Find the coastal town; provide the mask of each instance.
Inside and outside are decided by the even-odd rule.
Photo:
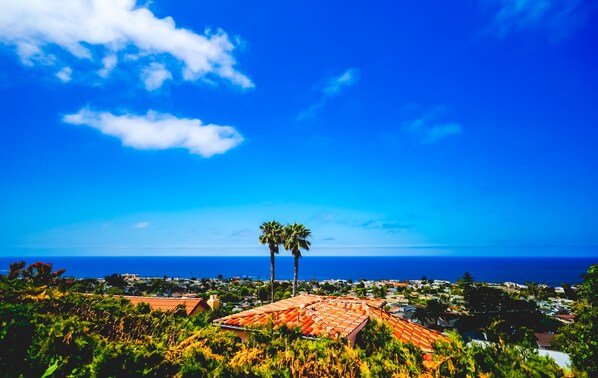
[[[320,376],[388,376],[392,372],[400,372],[405,376],[454,376],[457,371],[501,372],[502,376],[515,376],[523,369],[549,370],[548,376],[566,377],[588,361],[584,355],[574,353],[580,344],[578,331],[594,321],[593,304],[598,281],[598,265],[591,266],[580,285],[553,287],[532,282],[520,283],[509,282],[499,283],[476,282],[469,272],[454,282],[423,277],[416,280],[263,280],[248,276],[207,278],[143,277],[134,273],[112,274],[99,278],[77,278],[65,275],[65,269],[54,270],[52,264],[39,262],[28,265],[22,261],[11,264],[7,275],[0,275],[0,292],[3,313],[12,314],[4,323],[9,331],[0,341],[6,344],[6,355],[34,354],[47,343],[34,344],[27,332],[34,326],[36,337],[44,337],[54,346],[43,354],[61,353],[49,366],[44,361],[24,367],[45,374],[59,368],[76,372],[82,367],[79,377],[95,371],[107,372],[97,376],[121,376],[133,362],[140,373],[153,369],[161,376],[174,376],[176,371],[193,371],[193,375],[222,376],[221,369],[228,369],[230,376],[244,376],[250,371],[256,376],[269,376],[273,365],[282,374]],[[130,349],[112,353],[110,348],[117,345]],[[298,364],[306,353],[312,364]],[[326,365],[324,355],[334,358],[335,364]],[[73,336],[83,344],[74,349]],[[358,373],[352,368],[356,363],[364,370]],[[138,350],[139,345],[150,345],[148,350]],[[48,334],[43,322],[52,323]],[[153,348],[161,348],[158,356],[152,354]],[[96,353],[91,344],[100,348]]]
[[[348,280],[298,281],[298,294],[362,298],[384,301],[384,309],[395,316],[439,331],[456,330],[466,338],[486,340],[491,337],[479,329],[492,316],[499,315],[510,328],[513,338],[523,337],[516,331],[523,327],[532,330],[538,348],[549,350],[554,349],[552,345],[561,326],[576,321],[572,309],[578,287],[565,284],[557,287],[531,282],[522,284],[513,282],[495,283],[477,283],[467,271],[462,278],[455,282],[423,278],[416,280]],[[181,304],[192,298],[200,298],[208,302],[218,298],[219,314],[226,315],[238,313],[270,303],[270,282],[252,277],[182,278],[166,277],[141,277],[136,274],[114,274],[101,278],[74,279],[71,290],[87,293],[121,295],[141,301],[154,302],[159,298],[179,299]],[[292,281],[276,280],[274,300],[281,300],[291,298]]]

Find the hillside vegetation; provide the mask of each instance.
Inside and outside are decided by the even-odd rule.
[[[370,322],[361,332],[355,347],[342,340],[306,340],[293,330],[268,327],[255,331],[244,344],[234,335],[211,325],[211,321],[221,314],[207,313],[186,317],[184,311],[152,312],[145,303],[135,307],[127,300],[117,296],[89,295],[70,291],[68,279],[61,278],[61,274],[40,266],[27,268],[13,264],[9,276],[0,276],[0,370],[6,377],[122,377],[152,376],[157,377],[321,377],[436,377],[441,376],[478,377],[550,377],[573,376],[571,372],[563,371],[550,359],[540,356],[529,346],[500,343],[485,347],[465,345],[457,334],[449,334],[449,342],[436,345],[433,361],[425,361],[421,351],[412,345],[398,341],[384,324]]]

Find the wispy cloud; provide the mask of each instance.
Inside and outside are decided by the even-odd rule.
[[[234,237],[235,238],[246,238],[252,236],[254,236],[258,233],[254,230],[248,229],[240,229],[232,232],[230,236]]]
[[[312,221],[325,224],[330,223],[336,224],[349,227],[360,228],[366,230],[381,230],[390,233],[394,233],[413,228],[411,224],[404,223],[397,220],[374,216],[357,215],[353,216],[344,216],[329,212],[327,213],[316,213],[311,218]]]
[[[503,37],[507,34],[524,30],[540,30],[548,32],[554,40],[566,37],[584,24],[588,13],[597,3],[587,0],[486,0],[486,4],[491,8],[494,15],[492,28],[498,36]]]
[[[355,68],[350,68],[340,75],[336,77],[331,78],[328,82],[326,86],[323,90],[323,94],[328,97],[332,97],[336,96],[342,92],[346,88],[352,85],[358,81],[359,75],[359,71]]]
[[[143,222],[139,222],[134,225],[134,228],[139,229],[143,229],[147,228],[150,224],[150,222],[144,221]]]
[[[200,119],[177,118],[173,115],[149,111],[144,115],[129,114],[117,115],[107,112],[98,112],[84,107],[79,112],[63,116],[63,121],[70,124],[88,126],[96,129],[107,135],[120,139],[123,145],[144,150],[158,150],[176,148],[185,148],[191,153],[206,157],[224,153],[240,144],[244,139],[233,127],[210,124],[204,125]]]
[[[377,219],[368,219],[361,221],[355,221],[348,223],[348,225],[365,229],[370,229],[383,230],[392,233],[412,228],[412,226],[401,222],[385,220]]]
[[[442,107],[437,107],[430,110],[423,112],[416,117],[404,122],[402,127],[404,131],[412,135],[423,144],[429,144],[437,142],[447,137],[459,134],[463,132],[461,124],[454,122],[449,122],[442,120],[442,116],[446,112],[446,108]]]
[[[319,109],[320,109],[332,98],[336,97],[359,80],[359,70],[356,68],[350,68],[338,76],[333,77],[327,80],[325,85],[321,91],[319,102],[318,101],[299,113],[297,117],[299,120],[307,118],[314,117]]]
[[[207,30],[202,35],[189,30],[177,27],[172,17],[158,18],[146,6],[136,4],[136,0],[88,0],[55,2],[44,0],[0,1],[0,42],[13,47],[24,65],[50,68],[51,72],[55,72],[54,66],[77,65],[79,71],[94,72],[97,78],[106,78],[117,65],[122,65],[138,72],[151,61],[160,61],[174,70],[178,70],[180,79],[190,81],[218,77],[244,89],[255,86],[248,77],[235,69],[236,61],[232,54],[236,46],[224,31],[219,29],[214,32]],[[154,80],[148,87],[153,90],[159,80]]]

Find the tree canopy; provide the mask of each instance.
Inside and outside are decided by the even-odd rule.
[[[570,355],[573,364],[575,368],[591,377],[598,377],[598,264],[594,264],[588,269],[587,273],[583,275],[583,282],[577,294],[577,301],[574,307],[574,311],[576,318],[574,323],[566,326],[563,330],[557,342],[560,347]]]

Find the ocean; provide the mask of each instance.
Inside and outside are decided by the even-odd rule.
[[[356,280],[362,279],[371,280],[394,279],[399,280],[427,278],[454,281],[463,276],[464,272],[469,271],[476,281],[493,282],[497,283],[506,282],[522,283],[530,281],[556,286],[564,282],[571,284],[581,282],[581,275],[586,272],[590,265],[598,263],[598,258],[592,257],[480,257],[386,256],[355,256],[347,257],[315,256],[311,255],[300,258],[299,269],[299,280],[351,279]],[[269,278],[270,270],[270,262],[269,253],[265,252],[264,256],[222,257],[203,256],[143,257],[52,257],[0,257],[0,273],[5,274],[10,263],[22,260],[31,263],[39,261],[53,264],[54,269],[66,269],[66,276],[99,278],[114,273],[134,273],[144,277],[150,277],[213,278],[221,275],[226,278],[237,276],[265,280]],[[276,256],[276,279],[293,279],[293,259],[289,256]]]

